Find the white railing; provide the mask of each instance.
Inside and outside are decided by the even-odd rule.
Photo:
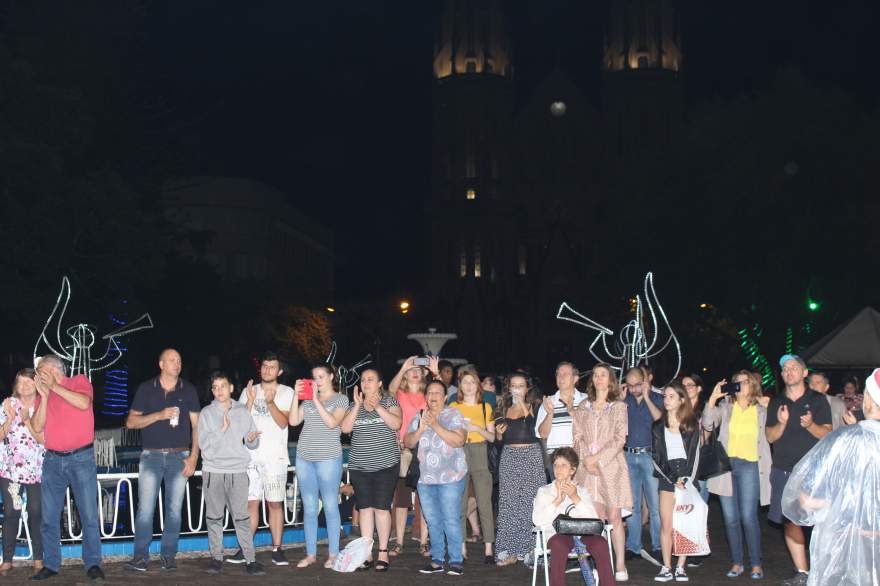
[[[138,480],[138,472],[130,473],[109,473],[97,475],[99,524],[102,539],[129,539],[133,538],[137,505],[137,493],[136,486],[131,480]],[[180,535],[204,534],[208,530],[203,526],[205,518],[205,506],[203,492],[199,490],[199,500],[197,508],[193,507],[192,487],[196,478],[201,478],[203,472],[197,471],[187,482],[183,506]],[[288,466],[288,473],[293,482],[287,484],[283,510],[285,527],[293,527],[302,525],[301,504],[294,466]],[[74,543],[82,540],[82,529],[75,524],[75,502],[68,487],[66,492],[61,537],[64,543]],[[127,488],[126,516],[127,528],[123,531],[120,522],[120,503],[123,485]],[[159,530],[164,530],[164,517],[162,487],[158,495]],[[262,499],[259,529],[268,528],[268,519],[266,503]],[[18,538],[29,541],[25,525],[22,521],[19,525]],[[230,517],[227,509],[223,525],[224,531],[233,529],[230,523]],[[348,467],[343,465],[343,474],[346,484],[349,480]]]

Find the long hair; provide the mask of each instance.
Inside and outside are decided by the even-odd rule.
[[[747,370],[741,370],[734,373],[731,380],[738,375],[744,376],[747,378],[751,391],[749,395],[749,402],[751,406],[757,403],[759,398],[763,396],[763,389],[759,378],[753,373]]]
[[[472,365],[466,365],[459,368],[457,376],[458,385],[457,388],[456,400],[459,404],[464,402],[464,394],[461,385],[462,379],[466,376],[472,376],[476,383],[476,404],[483,404],[483,396],[480,378],[475,367]]]
[[[311,370],[321,369],[331,376],[331,387],[334,392],[339,392],[339,379],[337,371],[332,365],[326,363],[322,363],[313,366]]]
[[[678,396],[681,402],[675,414],[681,429],[691,432],[697,428],[697,420],[695,415],[688,395],[686,390],[678,379],[667,384],[664,390],[669,389],[673,389]],[[669,427],[669,421],[668,412],[664,411],[663,417],[665,426]]]
[[[426,370],[422,367],[418,366],[407,370],[402,377],[398,389],[399,391],[408,392],[412,391],[409,387],[409,384],[406,375],[409,370],[418,369],[421,375],[421,382],[419,388],[414,390],[416,392],[424,394],[428,383],[426,375]]]
[[[599,369],[603,369],[607,371],[609,381],[607,401],[612,402],[619,400],[621,394],[619,384],[611,366],[605,363],[598,363],[593,368],[586,387],[586,392],[588,399],[592,402],[596,400],[596,390],[593,382],[592,373]]]
[[[541,401],[541,397],[539,391],[533,384],[532,378],[527,374],[520,372],[513,372],[505,376],[503,380],[501,398],[499,403],[500,407],[498,417],[506,417],[507,410],[513,405],[513,400],[510,388],[511,380],[515,378],[521,378],[526,382],[527,388],[524,398],[524,402],[534,416]]]

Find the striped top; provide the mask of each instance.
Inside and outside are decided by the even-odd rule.
[[[351,437],[351,448],[349,454],[349,469],[367,472],[372,472],[399,465],[400,459],[400,454],[396,431],[387,426],[377,411],[368,412],[362,405],[354,422]],[[385,408],[399,407],[397,400],[391,396],[385,395],[378,402]]]
[[[339,426],[332,429],[328,428],[315,407],[313,400],[307,400],[302,402],[304,412],[303,427],[297,443],[297,457],[310,461],[319,461],[335,459],[342,455],[342,451],[340,439],[341,431]],[[328,400],[322,402],[328,412],[332,413],[338,409],[347,410],[350,401],[347,396],[337,393]]]
[[[572,418],[569,414],[564,403],[560,400],[560,392],[558,391],[550,397],[553,405],[552,424],[551,430],[546,441],[546,447],[547,451],[551,451],[559,447],[570,447],[573,445],[572,424]],[[543,404],[539,408],[536,418],[535,432],[536,436],[540,437],[539,429],[547,414]],[[587,398],[586,394],[575,389],[573,393],[573,407],[577,407],[581,402]]]

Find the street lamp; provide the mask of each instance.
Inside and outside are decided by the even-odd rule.
[[[401,313],[406,315],[409,311],[411,306],[409,301],[405,300],[401,300],[399,304],[399,308]]]
[[[327,312],[331,313],[335,313],[336,309],[335,308],[331,306],[328,306],[325,308]]]

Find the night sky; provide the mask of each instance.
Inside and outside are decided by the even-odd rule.
[[[186,130],[185,142],[194,151],[195,172],[256,178],[285,190],[299,208],[333,230],[338,259],[337,298],[344,299],[354,291],[390,295],[409,289],[407,281],[424,273],[418,268],[426,249],[424,204],[430,191],[432,47],[440,3],[381,0],[362,2],[331,0],[319,3],[210,1],[149,3],[145,45],[156,91],[164,92],[181,114],[196,120]],[[877,94],[876,58],[870,26],[876,21],[877,4],[868,0],[827,2],[789,0],[770,2],[680,2],[686,95],[689,105],[760,91],[770,84],[780,67],[795,67],[818,84],[841,87],[872,108]],[[535,86],[557,65],[566,71],[588,98],[599,107],[600,55],[607,3],[544,0],[507,3],[513,34],[516,91],[519,102],[527,99]],[[366,265],[374,277],[358,280],[354,287],[350,276]]]

